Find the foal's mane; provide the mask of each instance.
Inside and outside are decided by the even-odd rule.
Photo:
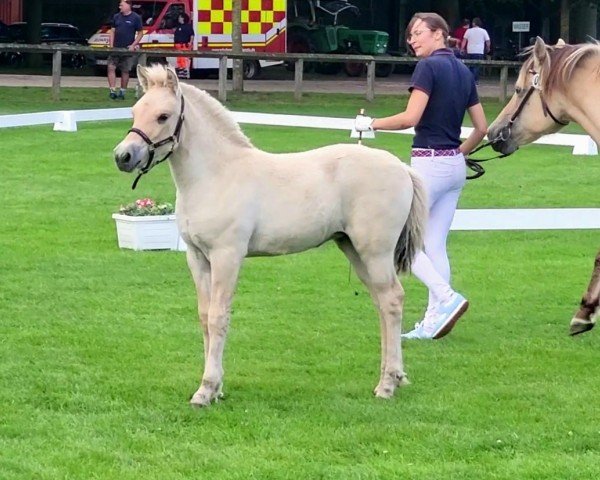
[[[243,133],[240,127],[231,114],[221,103],[206,92],[190,85],[179,83],[181,91],[186,100],[185,109],[194,108],[200,110],[200,115],[223,137],[239,147],[247,147],[254,148],[248,137]],[[146,75],[148,83],[147,88],[158,87],[173,87],[172,80],[170,80],[167,74],[167,68],[161,65],[153,65],[146,70]],[[196,125],[193,127],[202,127],[202,125]]]
[[[555,92],[565,92],[567,89],[574,71],[584,65],[585,61],[593,57],[600,57],[600,43],[596,41],[593,43],[589,43],[573,45],[566,44],[560,45],[546,45],[547,54],[544,62],[540,67],[539,75],[543,82],[543,86],[544,92],[550,95]],[[523,65],[521,72],[527,72],[533,69],[534,57],[533,52],[534,46],[530,46],[524,52],[525,55],[529,54]],[[596,70],[596,76],[600,78],[600,65]]]

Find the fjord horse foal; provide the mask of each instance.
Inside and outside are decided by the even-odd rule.
[[[206,92],[181,83],[172,69],[154,66],[150,68],[138,67],[138,77],[146,94],[133,106],[134,126],[114,151],[117,165],[122,171],[146,173],[155,165],[167,159],[176,185],[176,215],[181,234],[187,245],[187,260],[197,289],[199,314],[204,335],[205,368],[201,383],[191,400],[193,405],[206,406],[220,397],[223,379],[223,350],[230,317],[230,308],[241,265],[245,256],[278,255],[303,251],[333,239],[348,258],[370,293],[379,314],[381,330],[381,361],[380,378],[375,390],[377,397],[390,398],[398,386],[406,382],[400,344],[401,322],[404,294],[396,273],[407,270],[416,251],[422,248],[427,211],[424,185],[416,173],[390,153],[353,144],[338,144],[300,153],[272,154],[255,148],[226,109]]]

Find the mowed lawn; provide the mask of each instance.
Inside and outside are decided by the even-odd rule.
[[[112,214],[120,204],[147,196],[172,202],[175,192],[167,165],[161,165],[142,179],[135,193],[130,188],[134,177],[117,171],[110,152],[129,127],[129,122],[80,123],[78,133],[53,133],[50,126],[0,130],[1,157],[0,288],[0,479],[185,479],[189,478],[246,479],[434,479],[594,479],[600,477],[600,415],[595,407],[600,375],[600,331],[571,339],[567,326],[587,282],[600,238],[599,231],[452,232],[449,244],[456,287],[470,299],[472,307],[450,336],[435,342],[403,342],[406,370],[412,383],[387,402],[371,395],[379,373],[379,322],[367,294],[334,244],[293,256],[247,260],[240,279],[225,355],[225,401],[202,410],[187,405],[202,373],[202,341],[197,319],[195,291],[182,252],[138,252],[118,250]],[[572,157],[569,148],[531,146],[506,159],[490,162],[486,176],[467,185],[460,207],[598,207],[597,183],[600,173],[598,157]],[[347,132],[249,126],[243,128],[258,147],[271,151],[293,151],[349,140]],[[421,319],[427,292],[414,278],[406,277],[405,328]],[[407,159],[411,136],[382,134],[368,144],[385,148]],[[280,108],[293,114],[294,103]]]

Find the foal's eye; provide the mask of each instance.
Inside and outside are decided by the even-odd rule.
[[[165,114],[161,114],[158,118],[158,123],[164,123],[168,120],[169,116],[170,115]]]
[[[517,95],[520,95],[522,91],[522,88],[520,87],[515,87],[515,91]]]

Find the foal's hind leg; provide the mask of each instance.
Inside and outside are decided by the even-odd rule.
[[[576,335],[591,330],[595,325],[595,316],[597,316],[600,308],[599,304],[600,300],[600,251],[596,257],[591,280],[586,292],[582,299],[580,308],[571,321],[570,326],[570,335]]]
[[[338,246],[343,252],[349,260],[353,267],[357,275],[369,291],[374,304],[379,312],[379,305],[375,293],[369,289],[371,282],[366,268],[348,237],[334,240]],[[383,319],[380,316],[380,327],[381,333],[380,337],[381,349],[380,375],[382,376],[385,370],[385,366],[387,343],[387,327]]]
[[[381,365],[380,380],[374,391],[375,395],[382,398],[388,398],[394,395],[395,388],[408,382],[403,366],[400,340],[402,311],[404,292],[396,276],[391,255],[370,256],[365,254],[361,255],[348,238],[337,240],[338,245],[346,255],[354,267],[358,276],[368,289],[379,313],[381,329]]]

